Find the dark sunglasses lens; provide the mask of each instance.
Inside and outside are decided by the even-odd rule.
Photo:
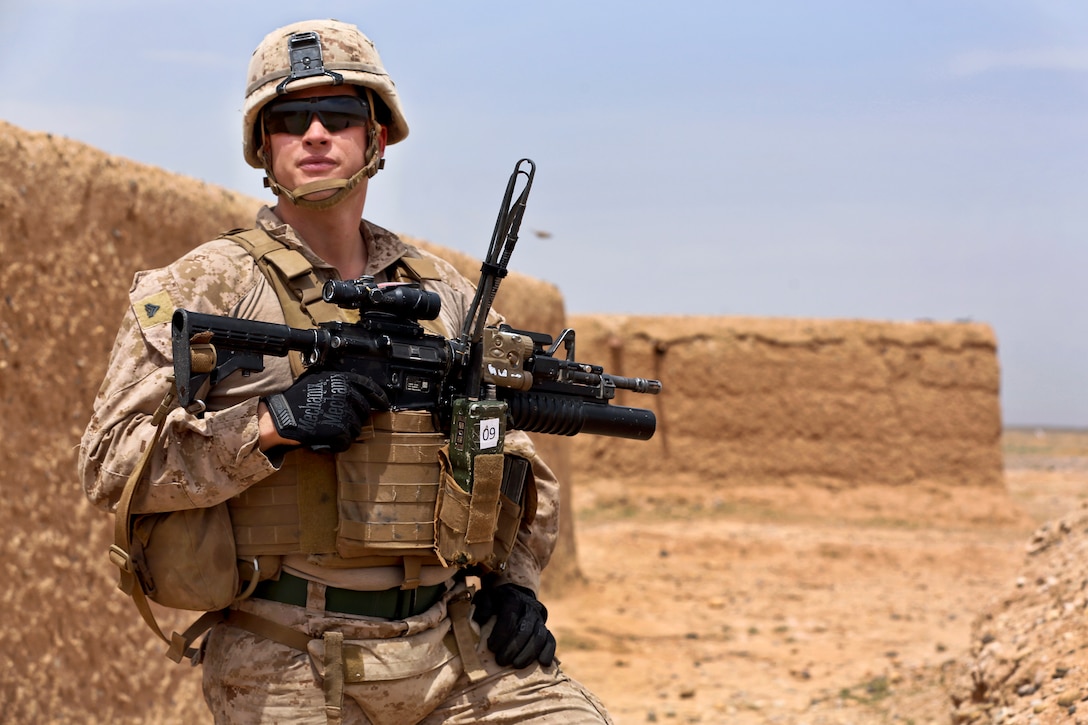
[[[319,112],[318,115],[322,123],[328,131],[333,132],[341,131],[351,126],[359,126],[366,120],[354,115],[332,112]]]
[[[266,125],[269,133],[287,133],[293,135],[303,135],[309,126],[311,115],[308,111],[270,111],[266,116]]]
[[[329,132],[338,132],[352,126],[364,126],[369,118],[369,110],[367,104],[361,98],[348,96],[336,96],[301,100],[285,101],[269,106],[265,113],[265,123],[270,133],[288,133],[294,135],[304,135],[312,122],[315,114]]]

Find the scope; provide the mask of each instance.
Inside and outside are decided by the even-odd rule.
[[[322,290],[322,297],[325,301],[346,309],[380,312],[416,320],[432,320],[437,318],[441,309],[441,299],[437,293],[420,289],[416,283],[393,283],[377,284],[372,276],[364,276],[354,280],[330,280],[325,283]]]

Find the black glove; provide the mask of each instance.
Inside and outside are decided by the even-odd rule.
[[[367,377],[354,373],[323,370],[305,373],[292,386],[280,393],[263,399],[270,412],[277,431],[283,438],[294,441],[315,451],[341,452],[347,450],[358,436],[372,409],[388,409],[388,399],[382,390]]]
[[[481,589],[473,598],[474,609],[473,620],[482,625],[495,615],[496,623],[487,641],[487,646],[494,653],[497,664],[504,666],[512,664],[516,669],[524,668],[534,660],[545,666],[550,665],[555,657],[556,640],[546,627],[547,611],[531,590],[514,584],[504,584],[496,587]]]

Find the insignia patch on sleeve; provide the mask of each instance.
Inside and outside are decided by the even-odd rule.
[[[133,307],[142,328],[148,328],[171,320],[174,311],[174,307],[171,299],[166,291],[161,291],[134,303]]]

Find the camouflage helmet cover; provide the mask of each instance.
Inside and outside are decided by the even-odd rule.
[[[313,20],[291,24],[269,33],[254,51],[248,69],[243,115],[244,157],[251,167],[264,168],[259,152],[261,142],[257,125],[261,109],[279,95],[316,86],[341,83],[369,88],[382,100],[389,111],[387,125],[387,144],[394,144],[408,136],[408,129],[394,84],[386,72],[374,44],[354,25],[334,20]],[[319,40],[323,72],[293,73],[288,40],[300,33],[314,33]]]

